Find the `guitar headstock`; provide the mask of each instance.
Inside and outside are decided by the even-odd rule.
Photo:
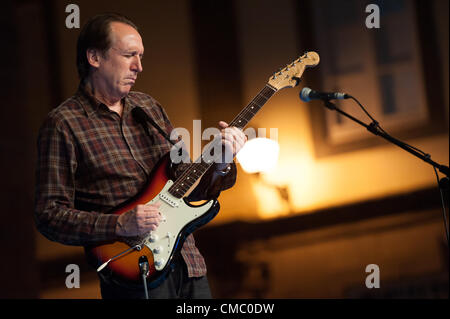
[[[278,90],[288,87],[294,87],[298,84],[303,73],[306,67],[313,67],[317,65],[320,60],[319,56],[316,52],[312,51],[311,52],[307,52],[296,60],[289,64],[284,68],[277,72],[272,76],[270,78],[268,82],[270,85]]]

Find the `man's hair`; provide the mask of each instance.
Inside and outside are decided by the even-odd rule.
[[[86,52],[89,49],[97,49],[104,56],[111,46],[111,39],[110,35],[111,31],[110,22],[121,22],[129,25],[138,31],[137,26],[126,17],[120,14],[114,13],[104,13],[93,17],[84,25],[79,35],[77,43],[77,54],[76,61],[79,78],[83,82],[87,77],[89,75],[90,65],[87,59]]]

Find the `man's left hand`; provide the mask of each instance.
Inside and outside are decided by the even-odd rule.
[[[223,157],[225,161],[221,163],[217,163],[217,170],[221,170],[228,166],[229,162],[233,162],[231,161],[242,148],[247,140],[247,136],[243,132],[242,130],[236,127],[229,127],[229,124],[223,121],[218,122],[222,137],[222,144],[224,147],[224,151],[225,153]]]

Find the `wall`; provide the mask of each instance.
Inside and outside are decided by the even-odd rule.
[[[448,296],[448,291],[442,290],[439,283],[448,282],[445,244],[434,172],[428,165],[399,149],[386,143],[382,145],[318,159],[314,153],[313,123],[308,105],[298,100],[299,88],[279,91],[250,124],[254,127],[277,128],[281,151],[278,165],[272,173],[260,175],[265,184],[256,176],[247,174],[239,167],[237,185],[220,196],[222,211],[211,224],[198,231],[197,241],[207,260],[213,293],[218,297],[395,297],[419,278],[427,291],[436,284],[438,293],[430,297]],[[119,11],[131,17],[140,27],[145,47],[144,69],[134,89],[149,93],[164,105],[174,125],[192,130],[192,120],[201,118],[208,127],[220,119],[230,120],[264,85],[273,72],[299,56],[310,44],[301,25],[308,16],[298,9],[308,5],[306,1],[278,1],[276,6],[270,1],[248,1],[218,2],[205,7],[188,1],[172,2],[141,2],[79,1],[82,24],[91,15],[104,11]],[[74,64],[76,40],[79,30],[64,28],[66,1],[26,1],[19,3],[7,2],[10,18],[0,20],[10,26],[6,33],[19,54],[5,57],[11,63],[3,70],[10,74],[17,70],[14,81],[6,92],[7,115],[22,121],[8,121],[2,128],[1,145],[12,156],[3,158],[7,182],[2,187],[7,209],[17,213],[8,215],[7,225],[2,227],[3,243],[21,232],[23,239],[9,245],[3,273],[14,271],[15,276],[2,276],[3,297],[77,298],[99,298],[95,274],[85,265],[81,247],[69,247],[48,241],[33,228],[32,215],[35,145],[37,130],[46,113],[73,93],[78,83]],[[448,1],[431,1],[430,10],[435,24],[444,91],[443,96],[448,117]],[[435,161],[448,165],[448,120],[447,133],[405,140],[410,144],[425,150]],[[361,285],[365,277],[364,265],[378,263],[389,290],[368,293]],[[64,287],[65,265],[77,262],[82,268],[82,288],[70,291]],[[206,32],[209,21],[202,15],[216,6],[228,17],[211,26],[211,35]],[[209,58],[203,54],[209,36],[216,49],[227,50],[216,62],[213,45]],[[287,187],[291,204],[287,206],[275,188],[264,186],[268,183]],[[307,69],[301,86],[313,85],[320,65],[314,69]],[[30,277],[15,282],[24,271]],[[222,40],[232,47],[219,46]],[[26,282],[28,294],[21,288]],[[401,203],[414,203],[405,208]]]

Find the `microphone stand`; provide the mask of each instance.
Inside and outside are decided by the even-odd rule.
[[[413,149],[403,142],[391,136],[385,132],[380,129],[378,122],[374,121],[368,125],[359,120],[347,113],[336,107],[337,106],[328,100],[323,100],[324,104],[328,109],[333,110],[341,114],[359,124],[366,128],[367,130],[375,135],[379,136],[396,145],[419,158],[436,168],[442,173],[448,177],[443,177],[439,183],[441,187],[445,188],[446,185],[448,188],[449,171],[449,167],[444,165],[439,164],[431,160],[431,156],[428,154],[423,155]]]
[[[439,164],[431,160],[431,156],[428,154],[422,154],[418,152],[411,146],[391,136],[382,129],[380,128],[379,123],[375,120],[368,114],[373,121],[368,125],[345,112],[338,108],[328,99],[322,99],[325,105],[328,109],[333,110],[359,124],[375,135],[379,136],[403,149],[408,152],[421,159],[434,167],[439,187],[443,209],[444,227],[445,227],[447,243],[449,243],[449,233],[447,223],[444,200],[443,190],[448,189],[449,187],[449,167],[444,165]],[[436,168],[442,173],[447,176],[439,180]],[[356,102],[358,101],[353,98]]]

